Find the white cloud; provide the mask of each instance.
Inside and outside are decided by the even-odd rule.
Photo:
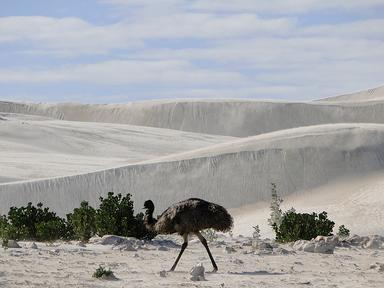
[[[311,0],[271,0],[267,1],[245,0],[212,0],[208,1],[196,0],[103,0],[108,3],[129,12],[115,24],[95,25],[78,18],[58,18],[34,16],[24,17],[0,17],[0,45],[12,43],[13,51],[8,53],[15,57],[26,53],[29,57],[56,56],[74,57],[69,65],[48,63],[46,68],[34,68],[26,63],[24,69],[0,68],[0,83],[24,83],[28,84],[61,83],[75,82],[85,85],[116,85],[137,86],[138,95],[141,88],[147,95],[163,95],[167,97],[274,97],[278,95],[314,98],[313,94],[324,96],[334,89],[357,90],[380,84],[384,70],[383,62],[384,58],[383,18],[369,19],[369,13],[364,14],[364,20],[348,21],[341,19],[334,24],[304,25],[300,20],[300,14],[326,9],[356,11],[369,11],[382,4],[382,0],[317,1]],[[81,58],[86,55],[103,54],[103,62],[80,64],[76,61],[86,62],[93,58]],[[148,87],[154,87],[154,92],[150,94]]]
[[[0,17],[0,43],[14,43],[25,42],[29,45],[27,51],[45,52],[48,54],[54,54],[66,56],[72,56],[86,54],[100,54],[107,53],[109,50],[117,48],[129,48],[143,46],[142,42],[138,39],[124,37],[119,25],[99,26],[95,26],[80,19],[76,18],[61,18],[63,19],[37,16],[30,16],[26,17]]]
[[[72,82],[90,83],[98,85],[131,84],[170,85],[172,86],[201,85],[224,83],[228,86],[244,83],[245,79],[240,73],[208,69],[202,69],[194,66],[185,61],[107,61],[94,64],[67,66],[58,68],[46,69],[0,69],[0,82],[7,83],[39,83]]]
[[[336,1],[332,0],[253,0],[203,0],[161,0],[157,1],[145,0],[100,0],[102,2],[120,6],[126,6],[132,8],[148,9],[154,11],[154,7],[159,8],[166,7],[169,9],[182,9],[196,11],[225,12],[232,13],[244,12],[248,13],[273,14],[283,15],[296,14],[301,14],[314,11],[329,9],[352,10],[357,10],[366,9],[370,10],[384,5],[383,0],[340,0]]]

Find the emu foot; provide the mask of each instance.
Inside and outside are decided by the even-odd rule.
[[[219,270],[218,269],[217,267],[213,267],[215,268],[211,271],[206,273],[210,274],[215,273]]]

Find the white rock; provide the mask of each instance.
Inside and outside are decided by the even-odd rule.
[[[293,246],[292,246],[294,250],[302,250],[306,252],[316,253],[331,254],[332,254],[338,241],[338,237],[336,236],[319,236],[310,241],[304,240],[299,240],[295,242],[294,242]]]
[[[35,242],[33,242],[29,244],[28,247],[28,248],[33,249],[38,249],[38,247]]]
[[[196,265],[191,269],[190,274],[193,277],[189,278],[193,281],[204,281],[205,279],[205,275],[204,277],[205,271],[205,269],[201,262],[197,265]]]
[[[347,242],[354,246],[360,246],[362,245],[370,239],[367,237],[362,237],[358,235],[354,234],[356,235],[351,236],[346,239]]]
[[[292,246],[293,249],[299,251],[303,250],[304,246],[308,243],[310,242],[307,240],[298,240],[294,242]]]
[[[273,254],[276,255],[284,255],[295,254],[295,252],[294,251],[290,251],[286,249],[279,247],[275,249],[273,249]]]
[[[370,237],[369,235],[367,241],[362,244],[363,249],[364,248],[375,249],[379,249],[383,248],[383,243],[384,237],[383,237],[376,235],[371,235]]]
[[[112,249],[117,249],[121,251],[137,251],[137,248],[135,247],[130,243],[126,243],[126,244],[119,245]]]
[[[308,252],[312,252],[312,254],[315,250],[315,243],[310,241],[310,242],[304,244],[302,248],[303,251]]]
[[[169,251],[169,248],[164,246],[161,246],[156,249],[159,251]]]
[[[134,238],[129,238],[121,236],[111,235],[104,235],[100,240],[100,244],[103,245],[116,245],[125,244],[128,242],[134,242],[137,240]]]
[[[80,241],[77,243],[77,246],[82,247],[86,247],[85,243],[84,243]]]
[[[8,240],[7,247],[8,248],[21,248],[21,246],[14,240]]]
[[[228,254],[235,253],[236,251],[233,247],[229,246],[227,246],[224,248],[224,252]]]

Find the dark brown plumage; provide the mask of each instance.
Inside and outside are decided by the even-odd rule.
[[[168,234],[177,233],[183,236],[184,240],[180,253],[171,269],[172,272],[175,268],[181,256],[188,244],[188,235],[192,233],[198,237],[207,250],[209,256],[215,271],[218,269],[208,247],[206,239],[201,235],[200,231],[208,228],[212,228],[218,231],[225,232],[229,231],[233,225],[233,218],[223,206],[197,198],[191,198],[172,205],[168,208],[156,219],[153,218],[154,206],[153,202],[151,200],[147,200],[144,204],[144,208],[147,210],[145,214],[145,224],[147,228],[160,234]]]

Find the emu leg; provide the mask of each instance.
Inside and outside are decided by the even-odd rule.
[[[213,270],[212,272],[216,272],[218,269],[218,268],[211,253],[206,240],[202,235],[200,232],[195,232],[195,233],[199,239],[206,249],[210,258],[211,261],[214,269]]]
[[[170,271],[174,271],[185,249],[187,248],[188,244],[188,232],[187,234],[183,234],[184,243],[182,245],[181,250],[178,256],[175,261],[175,262],[170,270]]]

